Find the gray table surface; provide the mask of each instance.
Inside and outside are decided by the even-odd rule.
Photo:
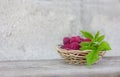
[[[90,68],[88,68],[84,65],[78,65],[68,64],[64,62],[65,61],[59,59],[57,60],[45,60],[29,61],[4,61],[0,62],[0,77],[120,77],[120,58],[119,56],[117,57],[104,57],[101,61],[96,64],[92,65],[92,67]]]

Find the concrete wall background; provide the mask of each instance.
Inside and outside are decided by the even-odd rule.
[[[111,45],[113,50],[106,54],[106,56],[120,56],[120,51],[119,53],[120,47],[119,48],[120,40],[119,42],[120,36],[119,34],[120,30],[120,26],[119,28],[120,22],[119,23],[120,17],[120,1],[118,0],[0,0],[0,60],[30,60],[49,59],[60,58],[55,49],[55,45],[59,44],[64,36],[78,35],[79,34],[79,30],[82,29],[88,30],[94,32],[97,30],[99,30],[106,35],[106,40],[108,40],[109,41]]]

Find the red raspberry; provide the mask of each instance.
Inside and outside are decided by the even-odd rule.
[[[65,49],[70,50],[70,44],[66,44],[62,47]]]
[[[70,38],[68,37],[64,37],[63,42],[64,46],[66,44],[70,44]]]
[[[91,42],[91,39],[90,38],[86,38],[85,40],[84,38],[84,42]]]
[[[75,50],[79,50],[80,48],[80,46],[78,42],[74,42],[70,44],[70,49]]]
[[[70,43],[75,42],[76,42],[80,43],[82,40],[80,36],[74,36],[70,39]]]

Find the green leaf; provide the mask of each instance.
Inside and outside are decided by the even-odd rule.
[[[95,47],[97,50],[98,45],[99,47],[99,42],[93,42],[91,45],[91,47]]]
[[[98,37],[97,41],[100,42],[104,40],[105,36],[106,35],[101,35],[103,36]]]
[[[96,62],[99,58],[99,52],[97,51],[92,50],[94,51],[89,52],[87,56],[86,57],[87,62],[87,66],[89,66],[89,67]]]
[[[95,39],[97,39],[100,33],[98,30],[97,33],[95,35]]]
[[[81,45],[79,46],[89,46],[90,42],[83,42],[79,44]]]
[[[92,39],[93,37],[94,36],[90,33],[86,31],[81,31],[81,32],[84,37]]]
[[[108,42],[104,41],[99,45],[98,50],[101,51],[111,50],[111,48]]]
[[[90,50],[90,52],[86,55],[87,65],[88,66],[90,66],[96,62],[99,58],[99,52],[102,51],[111,50],[111,48],[108,42],[104,41],[103,41],[105,37],[106,36],[102,35],[100,37],[100,33],[98,30],[97,33],[94,35],[93,35],[90,33],[86,31],[81,31],[82,35],[86,38],[89,38],[93,41],[89,42],[84,42],[80,43],[81,48],[79,49],[82,50]]]
[[[83,46],[79,49],[83,51],[84,50],[90,50],[90,47],[88,46]]]
[[[96,47],[92,46],[83,46],[79,49],[82,50],[96,50]]]

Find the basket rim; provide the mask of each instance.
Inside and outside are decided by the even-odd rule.
[[[63,52],[81,52],[85,53],[83,52],[87,53],[91,51],[92,50],[83,50],[85,51],[77,50],[70,50],[62,49],[60,46],[62,45],[57,45],[56,48],[58,51]]]

